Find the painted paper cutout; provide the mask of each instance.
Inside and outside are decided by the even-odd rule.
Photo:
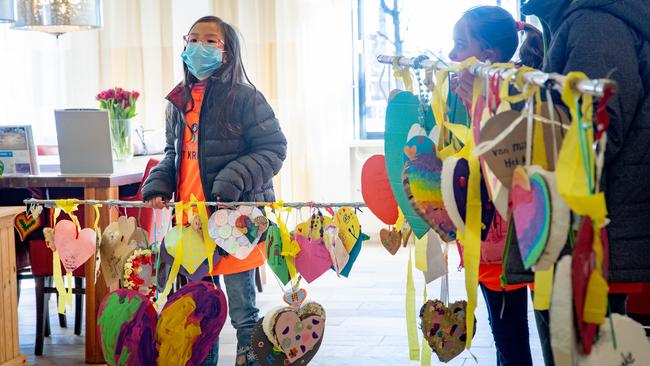
[[[429,345],[436,354],[441,362],[448,362],[464,351],[466,342],[467,334],[465,324],[467,302],[463,301],[456,302],[447,307],[439,300],[430,300],[425,303],[420,310],[421,328],[423,335],[427,340]]]
[[[388,225],[393,225],[397,221],[398,213],[398,205],[390,185],[386,169],[386,163],[384,155],[373,155],[364,163],[361,174],[361,190],[364,201],[373,214],[383,222]]]
[[[295,259],[296,268],[307,282],[310,283],[329,270],[333,263],[329,252],[325,245],[323,239],[314,240],[310,240],[298,234],[295,239],[300,247],[300,251]]]
[[[77,227],[71,220],[61,220],[56,224],[54,232],[54,240],[56,248],[67,274],[71,273],[76,269],[83,265],[89,259],[94,256],[96,245],[96,234],[94,230],[89,228],[82,229],[77,233]]]
[[[111,223],[107,226],[102,235],[100,249],[101,261],[100,266],[106,284],[109,288],[122,278],[125,261],[133,250],[137,247],[131,242],[131,238],[136,229],[136,222],[134,218],[129,218],[122,216],[118,220]]]
[[[255,207],[247,206],[240,206],[236,210],[222,209],[216,211],[210,218],[208,224],[209,235],[213,238],[216,244],[230,254],[239,259],[243,259],[247,258],[251,251],[254,250],[264,232],[268,229],[269,225],[268,219],[264,216],[261,210]]]

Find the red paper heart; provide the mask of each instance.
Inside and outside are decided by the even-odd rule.
[[[361,175],[362,194],[364,201],[375,216],[387,225],[393,225],[397,221],[398,215],[398,205],[390,185],[386,169],[386,163],[383,155],[374,155],[367,160],[364,164]]]

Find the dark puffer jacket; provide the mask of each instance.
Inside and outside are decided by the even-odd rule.
[[[272,179],[279,171],[286,156],[287,142],[273,111],[263,96],[250,85],[238,84],[234,87],[235,96],[231,116],[232,122],[241,132],[220,131],[217,121],[218,108],[225,104],[229,86],[221,77],[214,76],[208,79],[200,115],[198,149],[198,159],[201,180],[206,200],[214,200],[218,197],[223,201],[244,201],[271,202],[275,200]],[[160,196],[170,201],[178,185],[180,161],[180,153],[182,149],[184,118],[182,102],[182,89],[179,84],[167,97],[169,103],[166,113],[166,145],[164,157],[151,172],[142,189],[143,199],[147,200]],[[206,108],[206,103],[210,103],[211,108]]]
[[[601,78],[610,77],[618,82],[621,91],[608,103],[608,111],[611,121],[608,131],[608,141],[605,158],[604,189],[611,223],[607,226],[610,245],[610,282],[627,282],[650,281],[650,0],[528,0],[521,10],[525,13],[535,15],[544,21],[552,33],[543,71],[565,73],[573,71],[583,71],[591,78]]]

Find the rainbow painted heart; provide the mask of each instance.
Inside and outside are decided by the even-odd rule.
[[[406,196],[418,215],[434,230],[438,233],[443,240],[447,242],[455,239],[456,235],[456,228],[454,224],[447,213],[442,197],[440,179],[441,179],[442,161],[433,153],[418,153],[413,159],[405,163],[403,174],[403,186]]]
[[[538,260],[548,242],[551,222],[551,205],[549,189],[543,176],[538,173],[528,174],[524,167],[518,166],[513,173],[512,186],[510,194],[514,221],[518,243],[525,269],[532,267]]]
[[[187,284],[170,297],[159,316],[156,312],[152,302],[134,290],[119,289],[106,295],[99,307],[97,332],[106,362],[110,365],[191,365],[196,366],[201,365],[216,341],[225,322],[227,311],[226,297],[221,290],[206,282]]]
[[[465,221],[467,205],[467,190],[469,179],[469,166],[466,159],[454,157],[448,157],[443,163],[441,175],[441,188],[444,205],[451,220],[461,232],[465,232]],[[481,176],[480,192],[482,209],[481,210],[481,219],[482,223],[481,240],[486,240],[488,234],[496,213],[495,207],[489,198],[487,188],[484,181]]]

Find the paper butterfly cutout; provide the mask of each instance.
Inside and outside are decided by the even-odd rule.
[[[251,251],[254,250],[262,235],[269,228],[269,222],[260,209],[249,206],[240,206],[236,210],[220,209],[213,213],[208,222],[208,230],[210,237],[212,237],[216,244],[230,254],[239,259],[243,259],[247,258]]]
[[[264,318],[260,319],[253,330],[252,341],[253,350],[262,366],[306,365],[310,362],[320,347],[324,333],[326,317],[325,312],[321,305],[311,301],[298,310],[286,307],[273,309],[266,314]],[[274,347],[282,350],[282,353],[274,352]]]
[[[71,220],[60,220],[56,225],[54,231],[54,242],[64,267],[67,273],[71,273],[76,269],[83,265],[87,260],[94,256],[96,248],[96,233],[93,229],[87,228],[80,230],[77,234],[77,227]]]
[[[467,191],[469,179],[469,166],[466,159],[454,157],[448,157],[443,163],[443,167],[441,177],[441,189],[443,196],[444,205],[451,220],[459,231],[465,232],[465,223],[467,199]],[[481,240],[485,240],[492,225],[496,212],[495,208],[489,198],[485,182],[481,179],[480,187],[481,205],[482,203],[481,218],[482,225],[481,236]]]
[[[511,194],[512,210],[518,243],[524,266],[526,270],[536,263],[547,244],[550,232],[551,218],[551,201],[549,189],[542,174],[534,173],[529,176],[524,167],[518,166],[513,173]]]
[[[110,365],[189,365],[200,366],[216,341],[225,322],[227,311],[226,298],[222,291],[207,282],[187,284],[171,296],[158,316],[151,301],[135,291],[121,288],[106,295],[99,307],[97,332],[106,362]]]
[[[466,329],[466,307],[467,303],[464,301],[459,301],[452,304],[447,308],[444,303],[438,300],[428,300],[422,307],[420,311],[421,327],[424,337],[441,362],[448,362],[464,351],[465,347],[467,334]]]

